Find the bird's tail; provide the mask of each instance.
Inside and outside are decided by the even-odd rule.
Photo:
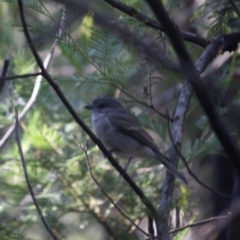
[[[187,185],[187,181],[183,174],[180,173],[168,160],[168,159],[163,156],[159,153],[155,153],[157,157],[156,156],[157,160],[158,160],[173,174],[180,179]]]

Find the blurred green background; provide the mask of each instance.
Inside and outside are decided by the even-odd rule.
[[[146,237],[115,209],[91,178],[86,163],[86,156],[83,150],[77,146],[74,135],[80,144],[87,152],[93,174],[103,188],[124,212],[137,224],[147,231],[146,209],[132,190],[88,137],[74,121],[51,87],[43,79],[36,101],[20,123],[21,142],[32,186],[44,215],[59,239],[75,240],[80,239],[145,239]],[[112,19],[112,28],[118,24],[129,31],[140,40],[150,45],[159,47],[158,52],[178,66],[177,59],[164,33],[148,27],[137,20],[115,9],[104,1],[91,0],[87,14],[82,15],[68,7],[64,34],[60,38],[48,70],[51,75],[81,118],[91,127],[90,113],[83,107],[99,96],[108,95],[118,98],[138,116],[143,125],[150,133],[163,153],[168,155],[171,144],[168,129],[168,121],[157,112],[165,114],[167,109],[173,115],[184,80],[181,74],[164,68],[161,63],[157,63],[137,52],[133,45],[124,42],[117,36],[95,23],[93,9]],[[0,239],[51,239],[43,226],[31,199],[24,176],[19,155],[13,134],[1,149],[0,158]],[[216,6],[217,1],[179,0],[164,1],[168,14],[178,25],[180,29],[196,33],[210,40],[222,34],[234,31],[239,21],[230,7],[223,1]],[[20,22],[17,1],[0,1],[1,24],[0,29],[0,62],[2,66],[6,57],[10,57],[9,76],[37,72],[38,68],[25,39]],[[184,140],[182,146],[182,152],[191,166],[198,173],[198,160],[207,155],[219,153],[221,148],[214,134],[210,129],[208,121],[197,100],[193,97],[189,107],[184,126]],[[43,60],[48,54],[56,36],[62,12],[62,4],[55,1],[45,1],[24,0],[25,14],[34,44]],[[219,103],[228,92],[235,103],[239,102],[238,84],[239,80],[239,60],[237,52],[226,59],[219,57],[215,65],[210,66],[204,80],[209,82],[209,89],[223,115],[227,108]],[[36,77],[5,82],[0,94],[0,136],[3,137],[10,125],[14,123],[14,106],[18,106],[20,112],[29,100],[36,82]],[[163,167],[158,165],[152,160],[133,160],[127,172],[150,199],[156,207],[159,203],[165,171]],[[180,161],[179,169],[190,179],[188,188],[177,181],[172,209],[180,210],[180,218],[187,222],[195,221],[198,217],[203,215],[200,187],[190,178]],[[155,18],[144,0],[123,0],[124,3],[137,9],[147,16]],[[202,54],[203,48],[192,43],[185,42],[194,61]],[[175,239],[188,239],[189,229],[175,236]],[[173,228],[177,227],[174,210],[171,222]],[[124,159],[118,162],[124,167]],[[220,89],[218,93],[211,89]]]

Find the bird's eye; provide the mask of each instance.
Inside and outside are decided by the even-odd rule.
[[[105,104],[101,103],[99,105],[98,103],[98,108],[101,109],[103,109],[105,106]]]

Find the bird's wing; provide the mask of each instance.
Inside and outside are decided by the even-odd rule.
[[[153,141],[150,135],[142,128],[141,124],[137,118],[137,117],[128,111],[127,112],[124,108],[124,111],[118,111],[116,115],[116,113],[111,113],[107,116],[107,120],[116,128],[118,132],[127,136],[135,139],[140,142],[144,145],[151,148],[156,154],[157,159],[174,174],[178,177],[185,183],[187,184],[187,182],[184,176],[180,173],[175,168],[169,161],[169,159],[164,156],[159,150],[157,146]]]
[[[144,145],[149,147],[153,149],[154,151],[159,152],[157,145],[156,145],[151,137],[142,127],[140,122],[137,117],[128,111],[127,112],[124,108],[123,110],[125,111],[119,111],[116,113],[110,113],[107,118],[110,123],[121,133],[127,136],[134,138],[138,141],[142,143]]]

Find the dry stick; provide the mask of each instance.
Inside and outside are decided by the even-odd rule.
[[[0,81],[3,81],[17,79],[26,78],[33,77],[41,75],[41,72],[36,72],[38,73],[34,73],[19,75],[17,75],[5,77],[0,77]]]
[[[134,8],[129,6],[118,0],[103,0],[108,3],[112,6],[123,12],[141,22],[145,24],[145,25],[160,31],[165,32],[164,28],[161,26],[160,22],[157,21],[150,18]],[[185,40],[196,44],[202,47],[206,47],[209,43],[206,39],[199,36],[195,34],[189,32],[183,31],[181,31],[181,34],[184,39]]]
[[[125,218],[141,232],[145,235],[148,236],[150,236],[136,224],[135,224],[133,220],[128,217],[118,206],[114,201],[108,194],[101,186],[97,179],[95,177],[93,173],[90,165],[89,158],[87,152],[87,150],[82,147],[78,141],[76,136],[74,134],[73,136],[78,146],[84,153],[86,157],[86,161],[87,167],[91,176],[91,177],[95,183],[102,192],[109,200],[113,205],[119,212],[124,218]]]
[[[212,235],[215,235],[216,233],[221,231],[225,229],[232,221],[236,221],[237,220],[233,218],[240,214],[240,203],[239,198],[237,198],[231,203],[229,207],[228,207],[222,212],[226,213],[227,212],[232,214],[229,214],[229,218],[226,219],[222,221],[218,221],[214,229],[213,227],[202,239],[206,239],[207,240],[211,239]],[[239,233],[236,238],[231,237],[227,239],[238,239]]]
[[[179,156],[182,160],[184,164],[187,169],[188,173],[192,176],[197,183],[217,196],[227,199],[231,200],[232,199],[231,197],[224,194],[223,194],[217,190],[211,187],[199,179],[193,172],[190,168],[185,158],[181,153],[179,149],[178,149],[174,143],[173,137],[171,133],[170,124],[169,120],[168,123],[168,130],[169,134],[172,144],[172,145]],[[170,117],[169,115],[168,106],[166,109],[166,114],[168,118]]]
[[[208,218],[200,221],[197,221],[197,222],[185,225],[185,226],[170,230],[168,233],[171,234],[177,233],[177,232],[185,230],[187,228],[195,227],[205,224],[215,221],[224,219],[228,218],[232,218],[232,214],[230,214],[226,215],[220,216]]]
[[[44,217],[41,210],[35,197],[34,192],[31,185],[27,170],[26,162],[24,157],[22,149],[18,131],[19,125],[18,111],[16,107],[15,109],[15,116],[16,120],[15,127],[15,137],[18,148],[19,154],[21,159],[25,177],[30,194],[32,198],[34,204],[40,217],[43,224],[48,232],[54,240],[58,240],[57,236],[54,233]]]
[[[108,159],[115,168],[122,176],[131,187],[134,191],[139,197],[149,212],[153,217],[157,225],[159,222],[159,216],[155,208],[149,199],[145,195],[142,191],[136,184],[122,168],[118,163],[112,156],[111,154],[105,147],[102,143],[82,120],[75,111],[74,109],[68,101],[63,93],[57,84],[53,80],[49,74],[44,67],[42,63],[41,59],[36,50],[28,30],[24,14],[23,5],[22,1],[18,0],[19,11],[24,33],[29,46],[36,61],[42,72],[42,76],[45,78],[56,93],[60,99],[74,119],[88,135],[92,140],[96,144],[97,144],[100,149],[103,153]]]
[[[187,228],[194,227],[201,225],[206,224],[210,222],[223,219],[231,217],[231,214],[229,214],[227,215],[215,217],[213,217],[206,219],[190,224],[184,226],[179,228],[174,229],[169,231],[169,234],[172,234],[183,230]]]
[[[40,72],[31,74],[19,75],[20,76],[29,77],[34,75],[38,76],[36,80],[32,94],[30,98],[25,106],[19,115],[19,121],[22,119],[31,108],[35,102],[37,98],[41,86],[42,78],[42,74],[40,69]],[[50,51],[47,55],[44,61],[44,68],[47,68],[49,65],[53,56],[53,54],[61,36],[63,32],[64,23],[65,17],[65,8],[63,8],[62,16],[61,20],[60,25],[58,36],[56,36],[56,38],[53,43]],[[14,131],[15,127],[15,124],[14,124],[12,125],[11,125],[5,134],[0,141],[0,149],[5,145],[7,141],[10,137]]]
[[[217,220],[221,220],[223,219],[232,217],[232,214],[230,214],[226,215],[220,216],[208,218],[200,221],[197,221],[197,222],[185,225],[185,226],[170,230],[168,233],[171,234],[177,233],[177,232],[185,230],[187,228],[196,227],[200,225],[206,224]]]

